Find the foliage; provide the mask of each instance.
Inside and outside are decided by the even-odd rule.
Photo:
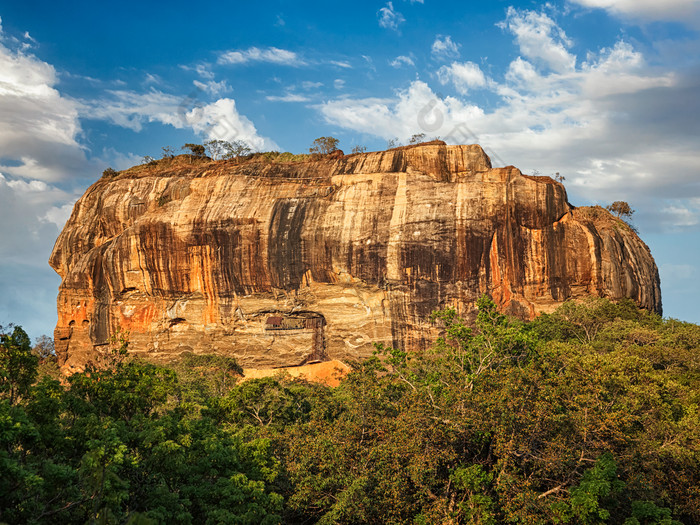
[[[13,523],[402,523],[424,524],[443,523],[680,524],[700,521],[700,326],[661,318],[625,300],[615,303],[599,298],[566,303],[553,313],[525,323],[503,316],[489,298],[481,297],[474,321],[468,324],[453,308],[435,312],[431,318],[442,334],[434,346],[417,353],[379,346],[375,355],[361,363],[334,389],[281,376],[241,382],[238,363],[224,356],[188,355],[168,369],[128,358],[126,333],[115,339],[103,362],[61,383],[46,376],[35,382],[37,361],[21,328],[3,334],[0,397],[0,522]]]
[[[17,326],[13,328],[12,333],[0,333],[0,399],[7,399],[11,405],[27,395],[37,373],[38,358],[32,352],[30,340],[22,328]]]
[[[629,219],[634,214],[635,210],[633,210],[627,202],[623,201],[616,201],[609,205],[605,208],[619,218],[625,218]]]
[[[319,154],[324,155],[329,154],[337,150],[338,148],[339,139],[329,136],[328,137],[324,136],[325,137],[320,137],[314,140],[311,147],[309,148],[309,152],[313,154]]]
[[[213,160],[230,159],[235,159],[237,160],[244,156],[250,155],[252,150],[245,141],[235,140],[231,142],[220,140],[208,140],[204,145],[208,154]]]
[[[169,159],[171,159],[175,157],[176,153],[174,148],[170,146],[165,146],[163,147],[162,148],[162,158]]]
[[[352,154],[365,153],[367,149],[366,146],[359,145],[355,145],[352,149]]]
[[[409,140],[409,144],[414,145],[412,144],[417,144],[421,143],[425,141],[426,137],[425,133],[419,133],[411,136]]]
[[[232,142],[226,142],[224,145],[224,151],[223,158],[228,159],[235,159],[237,160],[243,157],[250,155],[252,152],[252,148],[245,142],[241,140],[235,140]]]
[[[193,157],[205,157],[205,146],[200,144],[187,143],[180,149],[184,150],[188,150]]]
[[[32,349],[33,354],[37,356],[41,360],[46,359],[52,356],[55,356],[55,350],[54,339],[46,335],[42,335],[38,337],[34,346]]]
[[[209,157],[213,160],[219,160],[225,155],[226,147],[229,143],[226,141],[216,139],[212,139],[204,142],[204,147]]]
[[[118,175],[118,171],[117,171],[110,167],[107,167],[103,172],[102,176],[106,178],[112,178]]]

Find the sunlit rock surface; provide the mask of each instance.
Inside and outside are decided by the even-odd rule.
[[[487,292],[504,311],[526,319],[554,309],[566,299],[589,296],[629,297],[645,308],[661,312],[658,271],[648,248],[628,226],[601,208],[575,208],[568,203],[564,187],[550,178],[525,176],[515,167],[494,168],[480,146],[426,145],[298,163],[210,162],[181,157],[131,169],[93,184],[77,203],[55,246],[49,262],[62,278],[58,299],[58,322],[55,332],[56,350],[66,373],[78,370],[119,330],[130,332],[130,351],[165,361],[186,351],[232,355],[247,369],[291,366],[330,359],[349,360],[371,355],[374,341],[412,349],[428,344],[435,335],[427,317],[434,309],[453,305],[465,316],[473,315],[476,298]]]

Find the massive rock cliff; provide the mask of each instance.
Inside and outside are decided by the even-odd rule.
[[[628,226],[601,208],[575,208],[568,203],[564,187],[550,178],[526,176],[514,167],[494,168],[480,146],[427,145],[297,163],[202,161],[180,157],[134,168],[94,183],[77,203],[55,246],[49,262],[61,277],[55,338],[57,352],[66,372],[77,370],[120,329],[130,332],[130,350],[163,360],[185,351],[226,353],[237,357],[243,366],[257,368],[297,365],[315,360],[359,358],[370,354],[376,341],[415,349],[434,337],[427,319],[432,310],[450,305],[469,317],[480,294],[489,293],[503,310],[526,319],[554,309],[566,299],[588,296],[629,297],[650,310],[661,312],[658,271],[648,248]]]

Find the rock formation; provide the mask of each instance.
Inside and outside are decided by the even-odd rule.
[[[601,208],[575,208],[568,203],[564,187],[550,178],[527,176],[514,167],[494,168],[480,146],[447,146],[441,142],[419,146],[293,163],[191,160],[184,156],[159,161],[156,166],[139,166],[93,184],[77,203],[55,246],[49,262],[61,277],[55,344],[65,371],[76,371],[119,330],[130,332],[130,350],[156,359],[169,359],[184,351],[233,354],[247,368],[289,367],[319,360],[361,358],[372,353],[374,341],[415,349],[428,343],[435,334],[427,319],[432,310],[450,305],[469,317],[479,296],[487,292],[504,311],[527,319],[554,309],[566,299],[590,296],[629,297],[645,308],[661,312],[658,271],[648,248],[627,225]]]

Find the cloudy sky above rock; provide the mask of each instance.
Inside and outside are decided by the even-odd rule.
[[[345,3],[297,2],[170,4],[74,2],[0,2],[0,324],[22,324],[33,338],[53,330],[58,277],[46,263],[53,244],[75,201],[107,166],[122,169],[138,163],[147,155],[159,157],[163,147],[210,139],[245,140],[255,149],[305,152],[315,137],[333,134],[347,153],[358,144],[370,150],[384,149],[389,141],[405,142],[416,132],[455,143],[481,143],[496,166],[515,165],[526,173],[563,174],[572,205],[605,204],[625,199],[637,210],[633,220],[660,267],[665,315],[700,323],[700,100],[700,0],[577,0],[549,2],[439,2],[432,0],[395,0]]]

